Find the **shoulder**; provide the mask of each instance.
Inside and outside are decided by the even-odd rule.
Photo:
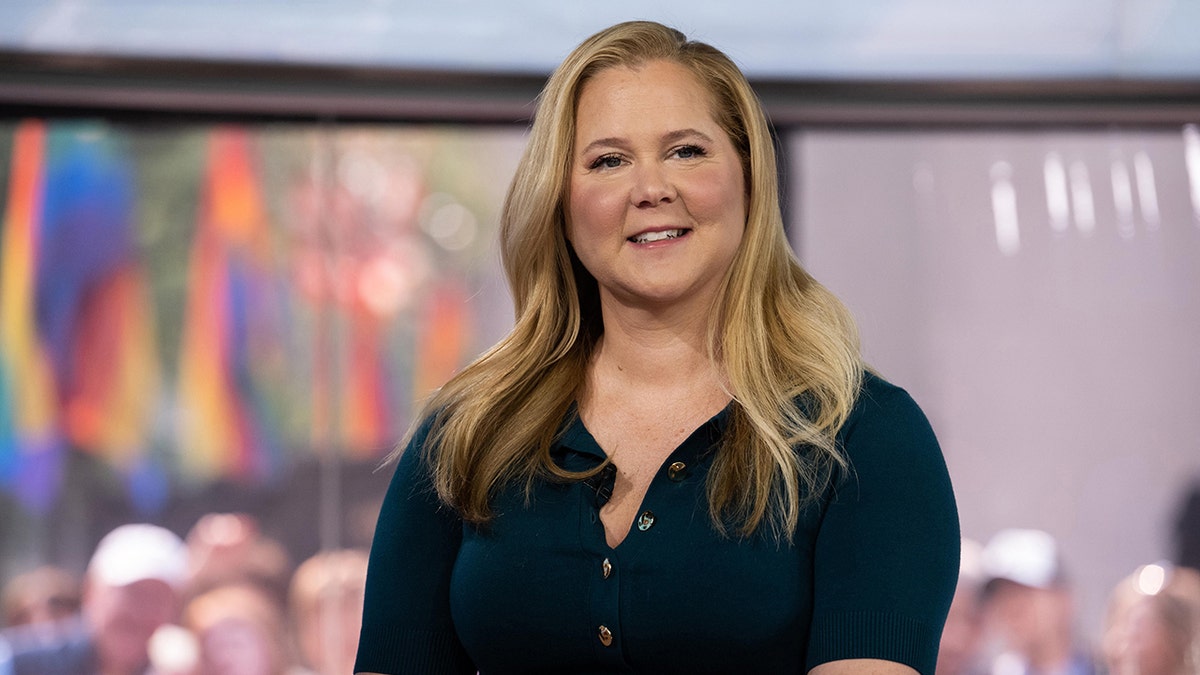
[[[391,464],[396,473],[412,476],[424,474],[427,481],[436,443],[435,429],[444,424],[444,418],[439,409],[425,413],[414,421],[403,438],[384,462],[384,466]]]
[[[924,411],[906,390],[889,382],[875,373],[866,372],[858,399],[850,416],[838,434],[838,444],[849,464],[848,478],[860,488],[897,493],[901,491],[933,493],[951,498],[952,490],[944,457],[935,433]]]
[[[890,382],[879,375],[870,371],[865,371],[862,383],[855,405],[843,429],[846,433],[853,431],[857,425],[865,423],[869,425],[883,421],[892,423],[908,422],[920,425],[928,423],[924,413],[907,390]]]
[[[443,410],[434,410],[426,413],[416,421],[406,435],[402,454],[406,454],[411,450],[416,450],[422,453],[428,452],[427,443],[435,430],[445,424],[445,415]]]
[[[6,642],[12,672],[18,675],[25,673],[36,673],[46,675],[89,672],[93,660],[93,645],[89,635],[80,620],[69,620],[53,626],[25,626],[5,631],[0,639]]]
[[[932,452],[940,458],[940,452],[933,429],[924,411],[906,390],[869,371],[864,374],[863,382],[857,399],[851,413],[838,433],[839,442],[851,460],[864,452],[893,448],[893,452],[903,448]]]
[[[391,483],[393,489],[403,487],[412,493],[421,492],[435,492],[433,485],[433,467],[436,449],[436,436],[434,432],[440,422],[440,416],[436,412],[425,415],[413,423],[404,439],[389,458],[385,465],[390,464],[393,472]]]

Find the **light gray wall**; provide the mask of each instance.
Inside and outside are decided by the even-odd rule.
[[[552,0],[450,0],[446,2],[415,2],[411,0],[307,0],[301,4],[276,0],[189,0],[181,3],[150,0],[3,0],[0,4],[0,47],[14,49],[269,61],[547,73],[582,39],[606,26],[633,18],[663,21],[725,50],[748,72],[755,76],[838,78],[905,77],[998,78],[1045,77],[1196,78],[1200,73],[1200,4],[1190,0],[981,0],[953,3],[936,0],[752,0],[732,3],[709,0],[610,0],[599,4]]]
[[[867,357],[885,376],[908,389],[925,409],[939,435],[957,491],[964,535],[983,541],[1003,526],[1039,527],[1058,537],[1080,594],[1081,626],[1090,638],[1097,636],[1108,589],[1138,565],[1174,555],[1171,533],[1185,487],[1200,476],[1200,208],[1188,195],[1200,186],[1200,156],[1188,173],[1184,143],[1200,154],[1194,126],[1188,131],[853,132],[813,131],[790,136],[794,243],[809,270],[845,300],[859,320]]]

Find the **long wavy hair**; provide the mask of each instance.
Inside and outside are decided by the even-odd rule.
[[[515,326],[507,336],[441,387],[426,403],[419,419],[434,418],[426,446],[436,492],[466,521],[483,525],[492,518],[491,499],[505,485],[522,482],[528,495],[538,479],[579,480],[592,474],[566,472],[552,460],[550,450],[586,378],[586,369],[603,329],[596,282],[577,260],[566,238],[566,196],[573,151],[576,109],[582,86],[600,70],[663,59],[686,66],[706,86],[713,100],[712,113],[739,153],[747,185],[747,222],[740,246],[718,292],[707,338],[710,357],[727,378],[733,400],[729,424],[705,484],[712,521],[718,531],[748,536],[766,523],[775,534],[789,539],[805,506],[823,492],[837,467],[847,464],[834,439],[857,399],[863,368],[854,324],[843,305],[799,266],[787,242],[780,209],[775,144],[762,107],[740,69],[721,51],[654,22],[627,22],[605,29],[580,44],[552,74],[539,98],[529,141],[506,197],[501,220],[502,257],[515,306]]]

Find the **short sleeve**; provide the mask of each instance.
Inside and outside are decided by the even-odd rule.
[[[362,626],[354,672],[372,672],[393,675],[423,674],[434,675],[476,673],[456,635],[449,608],[450,578],[462,536],[462,523],[450,508],[441,503],[433,489],[423,451],[429,427],[427,422],[413,437],[398,461],[379,515],[369,559]]]
[[[840,434],[851,468],[845,478],[837,483],[820,525],[814,552],[814,606],[807,667],[840,659],[873,658],[905,663],[924,675],[933,674],[942,630],[957,580],[960,540],[958,516],[949,475],[934,433],[922,411],[906,392],[869,374],[855,411]]]

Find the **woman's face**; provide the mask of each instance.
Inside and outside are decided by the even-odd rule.
[[[567,235],[578,258],[598,282],[602,302],[647,308],[674,306],[708,307],[741,242],[746,220],[746,190],[740,157],[712,113],[712,96],[688,69],[671,61],[655,60],[635,68],[613,67],[600,71],[583,86],[577,108],[574,147],[569,183]]]

